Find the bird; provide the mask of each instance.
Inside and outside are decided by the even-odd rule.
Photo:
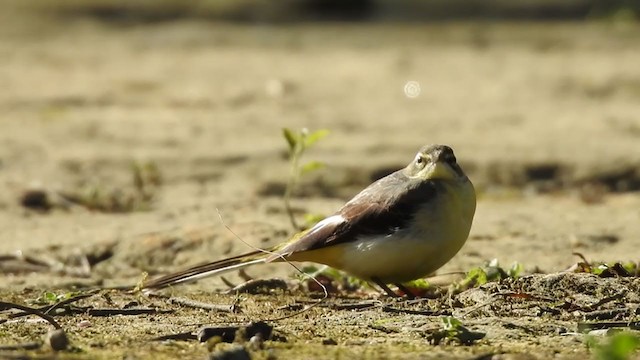
[[[142,284],[142,290],[151,291],[259,264],[274,262],[312,262],[336,268],[368,282],[375,283],[390,296],[399,296],[386,285],[393,284],[408,297],[412,293],[402,284],[432,274],[450,260],[464,245],[470,232],[476,208],[476,195],[473,185],[458,163],[451,147],[444,145],[426,145],[421,148],[406,167],[377,180],[356,195],[332,215],[325,218],[309,229],[301,232],[285,242],[265,250],[257,250],[237,256],[198,265],[185,270],[148,280]]]

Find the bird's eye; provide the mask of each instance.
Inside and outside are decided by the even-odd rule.
[[[424,165],[425,161],[425,158],[421,156],[417,156],[415,160],[415,164],[418,166],[420,166]]]

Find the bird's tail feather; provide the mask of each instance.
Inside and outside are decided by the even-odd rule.
[[[265,262],[269,253],[261,251],[254,251],[249,253],[213,262],[201,264],[184,270],[157,278],[144,283],[142,289],[145,290],[151,290],[164,288],[170,286],[193,281],[206,277],[222,274],[229,271],[241,269],[248,266]]]

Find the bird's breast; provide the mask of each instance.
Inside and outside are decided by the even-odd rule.
[[[426,276],[441,267],[458,252],[467,240],[475,210],[475,192],[470,182],[453,186],[445,185],[433,200],[420,206],[408,226],[388,235],[376,235],[362,236],[353,241],[343,245],[341,269],[366,279],[376,277],[387,283],[407,281]]]

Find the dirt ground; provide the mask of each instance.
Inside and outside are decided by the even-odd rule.
[[[619,311],[607,320],[630,321],[638,312],[640,279],[559,272],[580,261],[577,251],[589,261],[638,261],[640,254],[640,26],[627,23],[446,23],[434,25],[351,24],[283,25],[219,23],[190,20],[162,23],[123,25],[87,18],[64,18],[3,13],[0,25],[0,172],[0,253],[2,257],[0,300],[26,304],[48,291],[60,294],[87,288],[136,284],[145,272],[154,275],[250,250],[223,226],[218,216],[242,239],[261,248],[286,240],[293,232],[283,205],[283,190],[289,174],[281,128],[330,129],[330,135],[305,154],[305,159],[323,161],[327,166],[305,178],[292,200],[301,222],[304,213],[328,215],[375,178],[405,165],[424,143],[450,144],[478,190],[479,202],[469,242],[439,273],[463,272],[496,258],[505,267],[516,261],[523,265],[525,276],[491,283],[453,295],[415,301],[389,299],[370,290],[336,294],[302,314],[271,322],[315,301],[316,294],[295,286],[294,271],[289,265],[272,265],[247,270],[250,277],[288,279],[291,290],[235,295],[220,294],[228,288],[219,278],[171,289],[171,295],[214,304],[237,304],[238,312],[198,310],[157,298],[107,290],[75,304],[93,308],[142,306],[171,312],[136,315],[95,316],[82,311],[56,317],[71,339],[71,349],[60,353],[68,358],[199,358],[234,345],[172,340],[150,341],[153,337],[197,330],[203,325],[223,326],[266,320],[278,335],[258,348],[247,347],[254,358],[585,358],[590,352],[577,326],[596,311]],[[39,341],[50,326],[31,317],[12,319],[0,325],[0,346]],[[487,336],[471,345],[435,344],[429,340],[447,314]],[[51,356],[49,348],[27,351],[0,350],[0,356]],[[412,98],[403,92],[407,81],[419,82],[420,93]],[[243,280],[235,273],[226,278],[236,285]]]

